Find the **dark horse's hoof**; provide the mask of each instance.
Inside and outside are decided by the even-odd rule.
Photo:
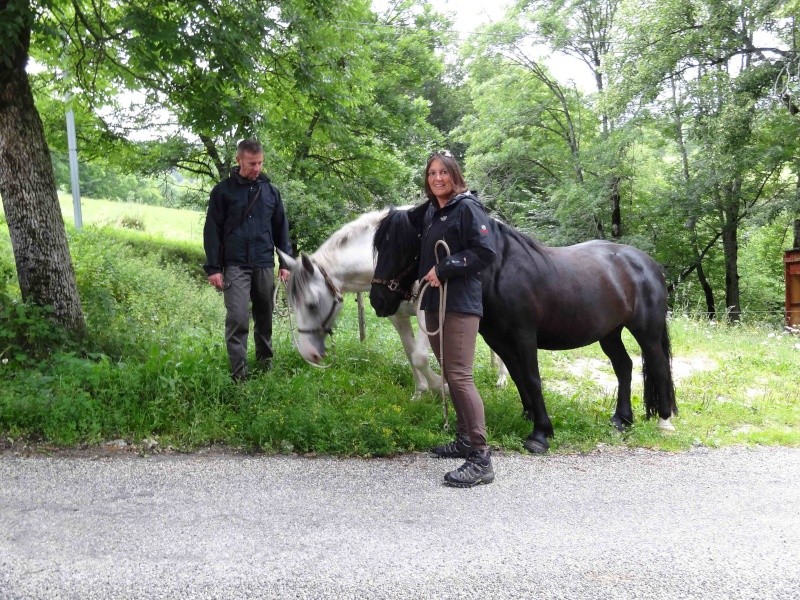
[[[547,452],[549,448],[549,442],[543,437],[532,437],[530,436],[523,441],[523,446],[530,452],[534,454],[543,454]]]
[[[613,415],[610,420],[611,425],[615,428],[618,432],[623,433],[629,429],[634,424],[630,421],[624,419],[618,415]]]

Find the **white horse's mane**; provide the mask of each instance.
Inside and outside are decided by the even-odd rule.
[[[329,264],[334,260],[340,260],[340,252],[348,247],[352,242],[361,238],[368,233],[374,233],[380,220],[386,215],[389,209],[385,209],[368,212],[347,223],[334,233],[313,253],[312,257],[317,263]]]
[[[342,253],[352,252],[362,256],[372,256],[372,237],[375,233],[381,220],[389,211],[389,207],[365,213],[354,220],[344,224],[340,229],[332,234],[311,256],[314,262],[327,268],[346,260]],[[401,209],[411,208],[408,206],[402,206]]]

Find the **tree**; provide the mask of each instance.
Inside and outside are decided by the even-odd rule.
[[[471,44],[469,72],[474,113],[463,120],[457,132],[469,146],[467,166],[481,184],[485,178],[493,202],[503,204],[504,216],[521,226],[526,219],[540,230],[546,227],[558,235],[550,241],[566,242],[605,236],[602,216],[604,203],[608,197],[607,179],[597,176],[591,149],[599,133],[599,119],[578,90],[562,85],[525,42],[525,34],[514,21],[506,21],[483,31]]]
[[[526,25],[525,35],[530,41],[547,44],[554,52],[571,57],[586,65],[594,78],[596,96],[592,99],[600,118],[602,142],[597,148],[598,152],[595,160],[598,176],[606,179],[608,199],[610,206],[610,236],[619,240],[623,232],[622,206],[623,166],[625,155],[625,141],[630,139],[626,136],[612,136],[616,124],[600,100],[607,86],[607,58],[615,49],[615,21],[619,0],[520,0],[515,6],[520,18]]]
[[[658,119],[676,124],[672,129],[683,170],[674,180],[687,225],[691,231],[693,254],[680,273],[684,276],[696,269],[709,303],[714,301],[710,282],[706,280],[703,265],[720,241],[724,264],[725,307],[730,320],[739,320],[742,311],[738,269],[739,231],[748,220],[781,213],[790,198],[782,172],[796,150],[796,141],[776,124],[781,119],[773,99],[784,63],[792,53],[770,43],[760,48],[754,42],[759,32],[775,32],[776,4],[768,1],[745,5],[719,0],[690,3],[679,0],[647,4],[627,4],[620,21],[628,52],[617,57],[610,97],[624,100],[618,104],[619,113],[640,114],[649,111]]]
[[[26,68],[28,62],[30,38],[35,14],[28,0],[0,0],[0,188],[14,254],[22,300],[53,308],[53,318],[68,330],[82,332],[85,326],[63,220],[57,196],[54,175],[42,124],[35,106]]]
[[[445,22],[420,0],[395,3],[384,16],[374,15],[367,0],[344,0],[333,3],[316,0],[278,0],[266,7],[261,0],[173,0],[155,5],[147,0],[124,2],[64,0],[43,16],[36,57],[55,72],[67,66],[68,75],[53,84],[80,87],[90,111],[106,115],[99,122],[96,149],[123,156],[128,169],[149,172],[179,168],[211,182],[228,175],[238,138],[258,136],[266,148],[266,170],[285,192],[295,237],[315,244],[343,215],[379,204],[407,202],[418,164],[438,132],[425,121],[429,111],[423,83],[441,73],[442,61],[434,52],[442,43]],[[132,142],[133,132],[160,124],[163,135],[149,143]],[[125,109],[117,93],[120,89],[135,92],[136,104]]]

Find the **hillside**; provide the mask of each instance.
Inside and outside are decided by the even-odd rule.
[[[112,225],[132,229],[138,229],[150,234],[174,240],[202,243],[202,230],[205,216],[204,212],[186,209],[179,209],[95,199],[83,197],[81,203],[83,224]],[[73,202],[70,194],[59,193],[59,200],[65,221],[74,224]]]

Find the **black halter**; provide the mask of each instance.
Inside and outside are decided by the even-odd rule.
[[[391,292],[395,292],[399,294],[407,301],[414,301],[414,295],[410,289],[405,289],[401,287],[401,281],[413,271],[416,267],[418,257],[414,257],[408,266],[401,271],[395,278],[387,280],[386,279],[374,278],[371,281],[372,284],[377,284],[386,286]]]
[[[331,323],[335,314],[337,306],[343,302],[341,294],[334,284],[330,277],[325,270],[318,266],[328,289],[333,297],[333,302],[328,314],[319,327],[314,329],[302,329],[298,328],[298,333],[307,334],[316,334],[322,337],[328,335],[332,336],[333,330]]]

